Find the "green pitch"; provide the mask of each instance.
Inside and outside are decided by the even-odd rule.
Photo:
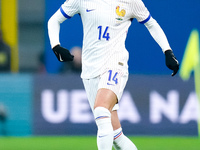
[[[96,137],[94,136],[66,136],[68,137],[62,136],[64,137],[0,137],[0,150],[97,150],[96,141]],[[190,137],[137,137],[130,137],[131,140],[135,143],[138,148],[138,150],[199,150],[200,148],[200,138]]]

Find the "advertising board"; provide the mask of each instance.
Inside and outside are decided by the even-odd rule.
[[[129,80],[119,104],[120,108],[118,111],[119,116],[123,129],[126,134],[137,135],[197,135],[198,105],[198,101],[194,89],[194,84],[192,80],[184,82],[178,77],[162,76],[144,76],[130,75]],[[36,135],[90,135],[96,134],[96,127],[93,116],[88,103],[86,94],[81,80],[79,75],[63,75],[41,76],[35,76],[35,99],[34,103],[33,134]]]
[[[33,81],[31,76],[26,74],[1,74],[0,77],[0,137],[1,135],[8,136],[24,136],[31,135],[32,133],[32,103],[33,97],[32,92],[33,90],[32,85],[32,81]]]

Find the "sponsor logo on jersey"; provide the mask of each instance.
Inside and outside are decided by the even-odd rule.
[[[94,9],[86,9],[86,12],[90,12],[96,10]]]
[[[115,86],[115,84],[109,83],[106,84],[109,85]]]

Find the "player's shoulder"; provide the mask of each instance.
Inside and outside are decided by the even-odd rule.
[[[76,1],[74,2],[79,2],[81,0],[65,0],[66,4],[68,2]]]
[[[132,5],[139,3],[143,3],[143,1],[141,0],[117,0],[120,2]]]
[[[80,5],[81,0],[66,0],[62,5],[62,7],[66,7],[68,9],[78,8],[77,9],[81,6]]]
[[[132,7],[144,7],[145,5],[143,1],[144,0],[130,0],[132,5]]]
[[[70,2],[70,4],[74,3],[75,4],[79,4],[81,0],[67,0],[63,3],[65,4],[69,4]]]
[[[127,0],[131,2],[129,3],[141,3],[142,2],[143,4],[143,0]]]

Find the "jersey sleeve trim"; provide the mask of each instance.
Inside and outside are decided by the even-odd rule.
[[[60,9],[60,10],[63,16],[66,18],[70,19],[71,17],[66,14],[62,8],[61,6]]]
[[[149,16],[144,20],[138,23],[144,24],[150,20],[151,16],[151,14],[149,14]]]

